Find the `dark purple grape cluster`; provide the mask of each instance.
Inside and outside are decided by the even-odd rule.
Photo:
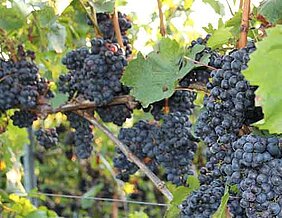
[[[48,149],[57,145],[58,141],[58,135],[56,129],[57,128],[50,128],[46,129],[39,129],[39,130],[35,132],[36,140],[37,138],[38,143],[46,149]]]
[[[204,103],[205,110],[199,115],[195,132],[208,146],[207,153],[207,167],[210,171],[214,171],[215,176],[219,176],[218,170],[225,173],[225,164],[220,163],[230,163],[231,147],[231,143],[237,140],[239,130],[245,122],[246,116],[246,111],[254,107],[254,91],[241,73],[241,69],[245,69],[249,54],[254,48],[253,43],[250,43],[247,48],[232,52],[230,55],[225,55],[223,58],[223,62],[222,69],[214,70],[211,74],[213,80],[206,85],[210,90],[210,96],[205,96]],[[204,174],[200,178],[204,180],[208,178]]]
[[[30,127],[35,120],[37,119],[37,115],[31,112],[25,110],[21,110],[19,111],[15,111],[11,118],[13,121],[13,125],[18,126],[18,127],[23,128]]]
[[[247,216],[248,217],[282,217],[282,203],[281,199],[282,191],[282,150],[279,145],[279,139],[275,137],[263,137],[252,135],[243,136],[232,144],[233,153],[232,156],[232,162],[227,166],[228,172],[228,179],[230,184],[236,184],[238,187],[241,194],[238,206],[243,209]],[[236,216],[236,211],[234,213]]]
[[[111,42],[117,43],[117,38],[116,38],[113,24],[112,17],[110,14],[106,13],[97,13],[97,20],[99,28],[102,34],[104,39],[108,39],[113,41]],[[129,39],[127,35],[127,31],[132,27],[132,24],[130,20],[127,16],[127,15],[120,12],[118,12],[118,20],[122,38],[123,44],[125,49],[126,57],[129,57],[132,53],[132,47],[129,41]],[[88,19],[88,23],[89,25],[93,25],[90,19]]]
[[[132,110],[128,108],[125,104],[121,104],[119,105],[115,105],[102,107],[98,107],[96,110],[103,122],[112,122],[117,125],[120,126],[122,126],[124,122],[125,122],[127,118],[131,118],[131,116]]]
[[[114,27],[113,24],[111,16],[107,13],[97,13],[97,20],[99,27],[100,31],[102,32],[104,40],[105,39],[109,39],[113,40],[115,37]],[[118,12],[118,19],[120,30],[122,35],[126,35],[127,30],[128,30],[132,27],[132,23],[131,22],[126,15],[121,13],[122,12]]]
[[[225,183],[232,172],[232,167],[231,169],[233,151],[232,150],[232,143],[236,141],[239,137],[238,134],[240,129],[248,118],[247,111],[252,111],[255,107],[254,98],[255,100],[254,88],[250,86],[248,82],[241,73],[241,70],[246,69],[249,58],[249,54],[255,50],[255,47],[253,43],[248,43],[247,47],[239,50],[234,50],[228,55],[223,56],[220,62],[220,68],[211,72],[211,81],[207,83],[207,87],[210,91],[210,95],[204,97],[204,109],[200,114],[196,123],[195,134],[204,141],[207,146],[206,153],[207,162],[205,167],[201,168],[199,178],[201,185],[200,190],[202,186],[210,185],[215,180],[219,180]],[[210,212],[203,215],[203,211],[211,207],[215,203],[209,203],[212,205],[202,205],[200,201],[195,213],[196,214],[202,214],[203,217],[209,217],[217,210],[206,210]],[[217,205],[220,205],[220,199],[218,199]],[[183,210],[185,211],[185,206]]]
[[[154,159],[154,154],[153,150],[156,145],[157,147],[158,137],[158,132],[159,130],[157,126],[142,120],[134,124],[132,128],[122,128],[120,131],[118,136],[119,140],[129,147],[130,151],[140,159],[144,161],[149,168],[154,172],[157,168],[156,162]],[[113,162],[119,173],[118,172],[117,178],[124,181],[128,181],[130,175],[131,175],[138,171],[138,167],[133,163],[129,161],[123,153],[122,153],[120,149],[116,148],[115,152],[115,156]]]
[[[160,141],[158,143],[154,148],[154,155],[156,160],[165,170],[167,180],[179,186],[181,185],[185,185],[189,175],[193,175],[194,173],[191,169],[193,159],[195,153],[197,149],[197,145],[194,141],[196,140],[191,133],[191,123],[188,116],[184,113],[179,112],[175,112],[163,116],[163,122],[160,127],[159,136]]]
[[[12,118],[14,122],[14,124],[20,127],[25,127],[30,126],[35,119],[35,115],[27,111],[36,108],[39,104],[39,98],[48,98],[53,97],[53,95],[49,88],[48,84],[49,82],[44,78],[40,77],[39,73],[39,69],[33,61],[34,57],[34,53],[30,51],[25,52],[22,46],[18,46],[18,52],[17,61],[8,60],[4,60],[0,58],[0,113],[10,109],[14,109],[18,108],[24,111],[16,112]]]
[[[184,114],[190,115],[192,114],[194,107],[194,101],[196,98],[196,93],[191,91],[176,91],[168,100],[169,111],[172,113],[177,112],[186,113]],[[156,120],[160,120],[164,114],[165,100],[161,100],[150,105],[150,107],[152,107],[151,113],[154,117]]]
[[[98,106],[102,106],[107,104],[117,95],[121,92],[122,88],[120,80],[124,68],[127,64],[127,61],[122,51],[117,44],[112,43],[111,41],[100,38],[91,40],[92,47],[88,54],[84,51],[82,52],[86,55],[79,59],[80,64],[76,63],[69,68],[77,68],[69,71],[67,74],[59,76],[59,90],[65,93],[68,93],[70,98],[72,98],[76,95],[93,102]],[[71,56],[71,54],[76,56],[79,52],[72,51],[63,62],[68,66],[75,57]]]
[[[120,104],[116,105],[109,105],[102,107],[97,107],[96,110],[103,122],[111,122],[119,126],[122,126],[124,122],[125,122],[127,118],[131,118],[132,110],[130,107],[125,104]],[[128,87],[124,86],[122,86],[122,91],[117,95],[128,95],[130,90],[129,89]]]
[[[140,121],[131,128],[122,128],[119,134],[119,139],[138,157],[153,171],[159,170],[158,166],[164,168],[167,180],[177,185],[186,185],[186,182],[189,175],[193,175],[191,168],[192,163],[197,146],[194,141],[195,139],[190,132],[191,124],[187,115],[178,112],[163,116],[163,123],[159,126],[144,121]],[[120,172],[118,176],[119,179],[128,180],[130,175],[135,173],[138,169],[136,165],[127,160],[124,154],[118,149],[116,151],[116,156],[114,160],[114,165]]]
[[[63,56],[62,63],[68,68],[66,69],[73,70],[79,70],[83,68],[83,65],[84,61],[90,54],[89,48],[85,47],[84,47],[68,52],[64,58]]]
[[[225,188],[225,184],[221,180],[217,179],[213,181],[209,184],[210,185],[204,184],[200,186],[199,190],[194,191],[189,195],[187,199],[182,202],[181,207],[181,213],[180,217],[183,218],[211,218],[211,214],[212,214],[216,211],[220,204],[222,196],[223,196]]]
[[[89,158],[93,149],[92,145],[94,138],[90,124],[86,119],[72,112],[68,112],[67,114],[66,112],[67,117],[70,122],[71,127],[75,129],[74,136],[74,140],[75,152],[78,158],[81,159],[85,159]]]

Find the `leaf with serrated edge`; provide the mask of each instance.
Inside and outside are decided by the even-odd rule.
[[[92,3],[93,2],[91,2],[93,5],[97,13],[112,13],[114,11],[115,1],[116,0],[97,0]]]
[[[221,15],[224,16],[225,14],[224,6],[220,1],[216,0],[203,0],[203,3],[209,4],[214,10],[216,13]]]
[[[171,184],[168,186],[173,195],[173,200],[170,202],[171,204],[167,211],[166,210],[165,218],[171,218],[178,217],[178,216],[180,212],[178,207],[187,196],[193,191],[199,188],[200,184],[198,178],[195,176],[189,176],[187,180],[188,186],[188,187],[181,186],[179,187],[174,186],[176,185],[171,185]]]
[[[232,27],[223,27],[215,31],[214,32],[212,36],[211,36],[207,43],[207,46],[212,48],[213,49],[221,47],[222,45],[227,43],[232,36],[231,32],[230,32],[232,29]]]
[[[167,38],[163,38],[160,42],[158,47],[145,58],[141,53],[138,53],[136,59],[131,61],[125,71],[121,81],[126,85],[132,88],[131,93],[145,108],[151,103],[170,97],[174,92],[178,80],[182,78],[195,67],[198,66],[192,61],[186,61],[186,65],[179,70],[178,62],[184,54],[184,50],[180,48],[179,44],[174,40]],[[204,46],[194,46],[186,56],[194,60],[197,53],[201,52],[204,48]]]
[[[282,1],[280,0],[268,0],[262,2],[258,9],[258,14],[262,15],[268,21],[274,24],[279,23],[281,24],[282,20]]]
[[[243,71],[244,76],[250,81],[251,85],[258,85],[259,87],[256,93],[258,104],[262,106],[264,114],[264,118],[263,122],[261,121],[254,125],[262,129],[269,130],[270,133],[275,133],[282,134],[282,94],[282,88],[281,84],[282,78],[281,58],[282,54],[282,25],[277,25],[276,27],[267,30],[267,37],[262,41],[257,43],[257,50],[250,55],[251,60],[249,61],[247,69]]]

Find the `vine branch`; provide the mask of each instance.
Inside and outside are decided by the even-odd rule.
[[[118,17],[118,13],[116,8],[115,7],[112,19],[115,33],[117,40],[117,41],[121,48],[124,48],[123,40],[122,37],[119,24]]]
[[[239,48],[242,48],[246,46],[247,42],[247,37],[249,28],[249,24],[250,8],[250,1],[252,0],[244,0],[243,7],[243,11],[241,23],[240,37],[238,45]]]
[[[186,56],[183,56],[184,59],[191,61],[196,64],[207,67],[208,68],[212,70],[217,70],[217,68],[213,67],[198,61]]]
[[[159,15],[160,21],[160,34],[164,37],[166,34],[166,28],[164,24],[164,19],[162,9],[162,4],[161,0],[157,0],[158,6]]]
[[[103,133],[107,135],[108,138],[112,140],[128,159],[137,165],[141,171],[145,173],[147,177],[151,180],[158,190],[170,201],[173,199],[173,195],[171,193],[167,188],[164,182],[159,179],[142,161],[131,152],[129,148],[125,145],[115,136],[112,133],[107,127],[100,123],[93,117],[88,114],[78,111],[77,114],[78,114],[86,119],[93,125],[100,129]]]

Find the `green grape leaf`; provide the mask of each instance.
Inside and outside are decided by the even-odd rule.
[[[50,30],[47,35],[49,43],[48,42],[48,46],[49,50],[53,50],[57,53],[61,53],[64,51],[65,47],[65,43],[67,34],[65,26],[62,25],[56,22],[54,23],[53,23]]]
[[[229,190],[228,186],[226,186],[224,195],[223,196],[221,200],[221,203],[219,207],[215,213],[213,214],[212,218],[225,218],[226,216],[227,205],[229,198]]]
[[[179,208],[175,205],[170,205],[166,212],[164,216],[164,218],[175,218],[179,217],[180,212]]]
[[[169,184],[168,189],[169,187],[169,189],[173,195],[173,200],[169,203],[171,204],[166,212],[165,217],[166,218],[172,218],[179,217],[179,215],[180,211],[178,207],[182,202],[184,200],[185,200],[188,195],[193,191],[199,188],[200,186],[200,184],[198,178],[195,176],[189,176],[187,180],[188,186],[189,187],[185,187],[183,186],[177,187],[174,185]]]
[[[13,151],[21,151],[21,149],[23,145],[28,143],[29,141],[27,132],[25,128],[20,128],[16,126],[12,125],[12,122],[9,122],[9,124],[7,127],[7,131],[5,132],[1,135],[1,139],[0,141],[4,144],[13,148]]]
[[[51,99],[51,104],[53,108],[56,108],[63,104],[68,100],[68,96],[65,94],[60,93],[56,93],[54,98]]]
[[[203,0],[204,3],[208,4],[213,8],[216,13],[221,15],[224,16],[224,14],[225,16],[224,5],[217,0]]]
[[[232,27],[222,27],[213,32],[212,36],[210,38],[207,43],[207,46],[212,48],[213,49],[219,48],[220,47],[224,44],[225,44],[233,37],[231,33]]]
[[[282,19],[282,1],[280,0],[264,0],[261,4],[258,9],[258,14],[259,14],[265,18],[268,21],[274,24],[280,23],[281,25]]]
[[[26,22],[26,18],[19,8],[17,6],[11,7],[13,8],[8,8],[0,4],[0,12],[1,10],[0,17],[0,28],[5,30],[7,31],[11,31],[19,29],[24,26],[24,25]]]
[[[97,13],[112,13],[114,11],[115,1],[116,0],[95,0],[94,2],[90,2],[90,4],[93,4],[93,6],[95,9]]]
[[[243,73],[248,80],[250,81],[251,85],[258,85],[259,87],[256,93],[257,98],[256,99],[258,104],[262,106],[264,114],[264,120],[259,122],[254,125],[261,129],[267,130],[271,133],[275,133],[282,134],[282,103],[282,88],[281,84],[282,78],[281,58],[282,54],[282,25],[278,25],[275,27],[267,30],[267,37],[262,41],[257,43],[257,50],[250,55],[251,60],[249,61],[248,66],[249,66]]]
[[[91,208],[93,205],[93,200],[89,199],[86,198],[89,197],[94,197],[103,189],[104,185],[101,183],[99,184],[94,186],[83,195],[84,198],[81,199],[81,205],[83,209]]]
[[[137,58],[131,61],[127,67],[121,80],[126,85],[132,88],[131,93],[136,99],[140,101],[143,106],[146,107],[151,103],[170,97],[174,92],[178,80],[182,78],[194,68],[198,66],[192,61],[190,59],[194,60],[197,53],[201,52],[204,48],[204,46],[195,46],[186,53],[186,58],[183,59],[184,51],[175,40],[172,40],[168,38],[163,38],[153,52],[149,53],[147,57],[145,57],[140,53],[137,54]],[[180,70],[179,68],[179,63],[182,59],[184,64]],[[204,58],[205,62],[208,59]]]
[[[241,21],[242,15],[242,11],[240,10],[234,14],[234,16],[225,23],[225,27],[233,27],[230,29],[230,33],[232,33],[233,37],[237,38],[239,37]]]

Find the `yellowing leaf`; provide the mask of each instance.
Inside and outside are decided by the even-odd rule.
[[[123,190],[124,190],[126,194],[131,194],[135,192],[135,185],[131,184],[127,182],[124,184]]]

